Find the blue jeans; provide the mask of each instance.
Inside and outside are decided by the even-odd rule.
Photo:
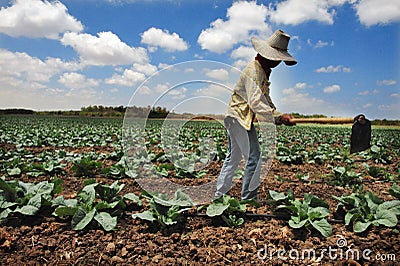
[[[260,184],[261,163],[261,153],[256,130],[253,124],[249,131],[245,130],[238,122],[235,118],[227,117],[224,122],[229,135],[228,146],[228,153],[217,181],[217,186],[215,196],[217,198],[225,194],[231,189],[233,176],[243,156],[246,158],[246,165],[243,178],[241,196],[241,200],[250,199],[255,199],[257,196],[258,188]]]

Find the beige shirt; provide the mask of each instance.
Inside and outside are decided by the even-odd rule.
[[[273,113],[276,109],[270,97],[270,90],[269,88],[270,84],[260,63],[256,60],[254,60],[246,66],[246,67],[242,72],[238,81],[235,86],[234,91],[231,97],[226,116],[236,118],[241,125],[247,130],[251,130],[251,125],[254,119],[255,114],[263,116]]]

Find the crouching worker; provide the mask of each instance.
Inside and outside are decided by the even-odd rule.
[[[359,115],[358,115],[354,118],[354,122],[352,126],[351,138],[350,153],[355,153],[360,152],[366,150],[370,148],[371,134],[371,123],[367,118],[366,120],[365,115],[361,114]]]
[[[272,69],[276,67],[283,61],[290,66],[298,63],[287,51],[290,36],[281,30],[277,30],[266,41],[255,38],[251,39],[253,46],[257,53],[255,60],[249,63],[243,71],[235,86],[230,101],[224,123],[229,136],[228,145],[228,153],[217,181],[217,185],[215,195],[216,199],[227,193],[231,189],[233,176],[243,156],[246,160],[242,185],[241,200],[247,200],[256,199],[259,185],[260,185],[261,163],[261,153],[256,130],[254,126],[255,115],[269,114],[273,114],[277,124],[294,125],[294,118],[287,114],[279,115],[275,112],[276,108],[271,99],[269,94],[270,90],[269,88],[270,84],[269,79]]]

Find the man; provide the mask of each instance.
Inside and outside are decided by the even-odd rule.
[[[217,186],[214,198],[218,198],[225,194],[231,189],[233,176],[243,156],[247,159],[243,179],[241,197],[242,200],[256,199],[258,188],[260,183],[261,165],[261,153],[256,131],[253,123],[256,115],[259,117],[267,116],[273,114],[277,124],[293,125],[293,116],[286,114],[280,115],[276,113],[276,108],[271,99],[269,92],[270,83],[269,78],[272,69],[284,61],[286,65],[294,65],[298,63],[287,51],[290,36],[281,30],[277,30],[265,41],[255,38],[251,39],[253,46],[257,53],[255,60],[249,63],[243,71],[235,87],[229,103],[228,110],[224,122],[229,135],[228,150],[228,154],[225,160],[217,181]]]

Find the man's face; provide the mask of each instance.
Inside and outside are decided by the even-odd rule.
[[[278,66],[281,62],[282,61],[277,61],[266,59],[266,63],[269,68],[274,68]]]
[[[365,122],[365,117],[364,116],[360,116],[358,119],[358,122],[361,124],[365,124],[366,120]]]

